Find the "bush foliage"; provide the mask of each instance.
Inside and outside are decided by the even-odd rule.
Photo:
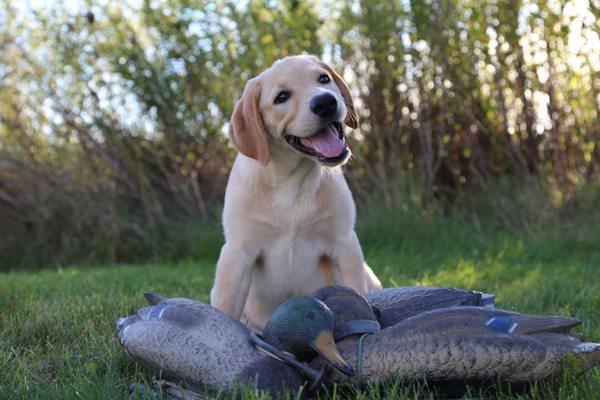
[[[360,205],[374,198],[392,207],[412,201],[428,208],[434,202],[451,209],[469,193],[507,181],[550,188],[557,201],[569,200],[584,185],[596,179],[600,166],[600,48],[598,34],[600,3],[559,0],[455,0],[251,1],[246,2],[173,0],[54,2],[41,6],[6,0],[0,2],[0,249],[0,269],[92,262],[110,263],[154,258],[195,256],[200,251],[194,242],[217,215],[234,152],[228,145],[225,128],[233,106],[247,80],[282,56],[301,53],[318,54],[337,68],[347,80],[357,100],[362,125],[350,137],[354,156],[346,172]]]

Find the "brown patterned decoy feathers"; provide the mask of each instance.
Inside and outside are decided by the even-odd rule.
[[[180,298],[164,299],[156,303],[157,296],[153,296],[147,301],[154,306],[141,308],[136,315],[119,319],[117,325],[120,343],[128,355],[154,373],[159,373],[163,378],[177,383],[181,382],[183,387],[201,393],[212,394],[231,391],[239,384],[257,384],[258,390],[264,390],[275,396],[287,390],[295,390],[301,387],[304,382],[295,370],[257,350],[249,340],[249,331],[244,325],[205,303]]]
[[[368,293],[364,296],[371,306],[379,310],[380,314],[380,323],[382,328],[386,328],[414,315],[430,310],[449,307],[462,306],[478,306],[493,307],[494,303],[494,296],[478,292],[453,288],[446,288],[422,286],[407,286],[409,287],[387,288]]]

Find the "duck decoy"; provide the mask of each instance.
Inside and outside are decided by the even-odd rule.
[[[305,296],[299,296],[283,302],[270,317],[263,331],[263,338],[270,345],[293,354],[302,361],[311,361],[317,353],[343,374],[352,376],[353,372],[352,368],[342,357],[337,349],[333,335],[334,321],[332,312],[324,303],[313,297]],[[312,338],[307,346],[307,338]]]
[[[273,340],[271,344],[219,310],[204,303],[182,298],[168,298],[156,293],[147,293],[146,298],[150,306],[142,308],[134,315],[119,319],[117,325],[119,340],[126,354],[154,373],[160,373],[170,388],[182,387],[188,394],[202,394],[231,393],[241,385],[254,386],[260,391],[266,392],[272,397],[277,397],[288,391],[296,391],[304,385],[306,377],[311,383],[309,390],[319,386],[324,372],[324,368],[316,369],[304,364],[292,356],[291,353],[310,356],[306,349],[311,349],[344,373],[351,373],[352,369],[339,355],[332,337],[333,317],[330,310],[321,302],[311,297],[300,297],[289,300],[276,310],[264,333],[266,340]]]
[[[366,293],[364,296],[377,314],[382,329],[393,325],[407,318],[425,311],[441,308],[463,306],[494,307],[494,295],[475,291],[453,288],[447,288],[427,286],[408,286],[406,287],[386,288]]]
[[[531,382],[554,376],[563,369],[565,360],[571,357],[582,360],[582,370],[600,364],[600,344],[583,342],[579,336],[570,333],[570,329],[581,322],[575,318],[559,316],[535,316],[488,307],[468,306],[452,306],[425,311],[407,318],[387,328],[372,332],[357,329],[354,333],[341,338],[337,346],[343,358],[354,367],[355,376],[351,377],[331,371],[327,383],[343,384],[392,381],[399,378],[407,380],[424,378],[428,382],[467,382],[476,386],[485,387],[496,382],[510,385]],[[351,288],[332,286],[318,290],[313,296],[324,302],[333,312],[335,327],[346,326],[353,320],[376,320],[375,316],[366,299]],[[323,365],[318,356],[313,362],[314,366]]]

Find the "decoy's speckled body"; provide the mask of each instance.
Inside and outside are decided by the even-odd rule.
[[[494,303],[494,295],[467,290],[454,288],[446,288],[423,286],[406,286],[408,287],[387,288],[370,292],[364,295],[370,305],[380,313],[379,320],[382,329],[393,325],[411,316],[430,310],[449,307],[468,306],[493,307]]]
[[[208,304],[181,298],[164,299],[154,294],[146,295],[152,305],[139,310],[137,314],[117,321],[117,327],[121,345],[129,356],[153,372],[160,372],[163,378],[177,383],[198,393],[230,392],[238,384],[252,384],[257,377],[257,388],[276,394],[287,389],[296,390],[305,382],[295,370],[257,350],[249,339],[249,330],[243,325]]]
[[[397,304],[388,297],[384,302],[381,297],[367,296],[374,303],[383,308],[382,315],[389,309],[407,309],[407,304],[412,304],[416,309],[427,310],[403,319],[398,317],[398,323],[363,338],[360,367],[358,361],[358,348],[360,335],[351,335],[336,344],[344,359],[355,368],[357,376],[352,378],[331,370],[329,383],[382,382],[393,380],[399,377],[407,379],[426,379],[430,381],[461,381],[473,383],[499,380],[504,383],[522,383],[546,378],[562,370],[565,359],[571,355],[586,362],[586,367],[600,364],[600,344],[584,343],[575,335],[569,333],[570,329],[579,324],[579,320],[570,317],[552,316],[532,316],[489,307],[466,305],[448,306],[442,301],[442,308],[432,309],[428,296],[409,296],[396,296]],[[318,291],[313,295],[328,305],[333,312],[336,326],[349,320],[369,318],[367,301],[356,300],[362,297],[352,289],[339,286],[331,286]],[[316,359],[312,364],[319,365],[320,361]],[[410,289],[416,294],[420,290]]]

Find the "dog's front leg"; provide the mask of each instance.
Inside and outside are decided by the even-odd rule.
[[[334,266],[333,273],[336,283],[351,287],[363,294],[372,290],[381,288],[381,284],[379,280],[368,265],[364,261],[363,254],[356,234],[353,230],[347,238],[337,243],[333,254],[334,260]]]
[[[252,269],[255,260],[240,248],[232,246],[226,242],[222,249],[217,265],[215,280],[210,297],[211,305],[219,309],[230,316],[234,319],[239,320],[247,298],[252,279]]]

